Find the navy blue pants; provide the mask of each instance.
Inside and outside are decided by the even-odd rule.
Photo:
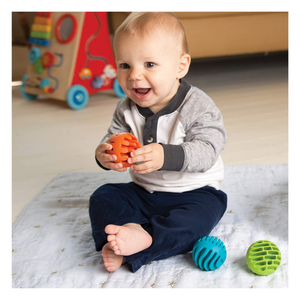
[[[150,247],[138,253],[131,255],[125,257],[131,271],[135,272],[142,266],[152,261],[163,259],[179,254],[191,251],[195,242],[200,238],[209,234],[223,216],[227,206],[227,195],[223,192],[210,187],[204,187],[191,191],[180,193],[159,192],[149,193],[143,188],[132,182],[121,184],[107,184],[100,187],[91,195],[89,211],[90,215],[93,237],[95,241],[96,250],[101,251],[103,246],[107,243],[107,235],[103,230],[108,224],[123,225],[127,223],[136,223],[141,225],[152,237],[153,241]]]

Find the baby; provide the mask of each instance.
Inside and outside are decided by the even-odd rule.
[[[113,147],[108,142],[111,137],[124,132],[133,133],[143,146],[131,153],[128,162],[133,164],[129,170],[133,182],[117,184],[107,184],[100,187],[91,195],[89,209],[93,236],[97,251],[102,251],[105,268],[111,272],[117,270],[123,263],[127,263],[131,271],[135,272],[151,261],[163,259],[192,250],[194,243],[200,238],[209,234],[223,216],[227,206],[227,195],[219,189],[219,183],[223,178],[224,168],[220,153],[224,149],[227,137],[221,113],[212,100],[201,90],[188,84],[183,78],[187,74],[191,60],[184,29],[181,23],[172,13],[160,12],[150,12],[140,13],[136,12],[129,15],[115,33],[114,46],[118,82],[127,96],[119,101],[113,116],[112,122],[107,133],[96,150],[96,161],[102,169],[123,172],[127,170],[121,163],[115,163],[116,156],[105,153]]]

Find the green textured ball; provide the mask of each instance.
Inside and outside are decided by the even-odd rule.
[[[258,275],[263,275],[261,276],[269,275],[273,273],[277,270],[280,265],[281,261],[281,254],[279,248],[273,243],[269,241],[264,240],[260,240],[252,244],[249,248],[246,255],[246,261],[249,268],[252,272]]]

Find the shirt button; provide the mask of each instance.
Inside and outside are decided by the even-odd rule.
[[[153,137],[151,136],[150,135],[147,139],[148,144],[149,143],[152,143],[153,141]]]

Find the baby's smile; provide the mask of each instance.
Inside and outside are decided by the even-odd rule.
[[[151,90],[151,88],[133,88],[132,91],[136,98],[142,100],[146,98],[149,94]]]

